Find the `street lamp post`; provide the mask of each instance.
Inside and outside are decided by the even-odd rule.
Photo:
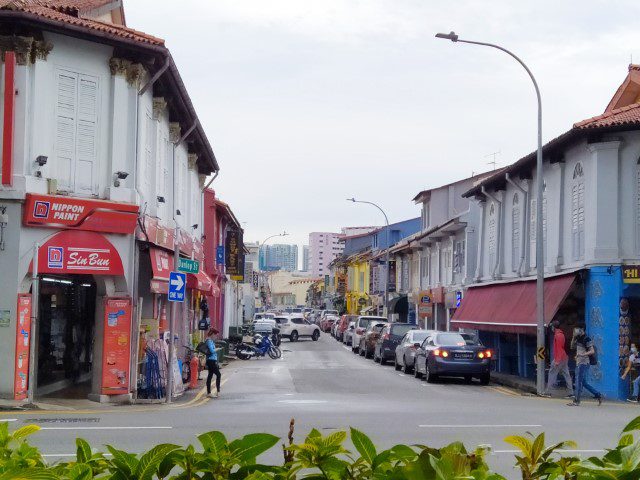
[[[388,316],[388,300],[390,279],[389,262],[389,252],[390,248],[389,235],[389,224],[387,215],[381,207],[373,202],[358,200],[354,198],[345,199],[354,203],[362,203],[371,205],[378,209],[383,215],[385,220],[386,228],[386,251],[385,258],[386,276],[384,296],[383,295],[384,316]]]
[[[279,237],[283,237],[289,235],[286,231],[281,232],[283,233],[276,234],[269,236],[262,241],[264,242],[259,243],[258,255],[259,265],[260,263],[260,256],[262,248],[266,243],[266,242],[272,238]],[[258,291],[259,296],[261,292],[260,290],[262,285],[262,276],[263,275],[259,274]],[[259,270],[261,270],[260,265],[259,266]],[[266,254],[265,256],[265,262],[266,260]],[[265,306],[264,304],[263,307]]]
[[[436,34],[436,38],[447,39],[453,42],[465,43],[490,47],[500,50],[511,56],[525,69],[533,84],[537,98],[538,113],[537,124],[537,155],[536,168],[537,172],[536,187],[536,255],[536,309],[537,331],[537,351],[544,350],[545,346],[544,329],[544,267],[543,222],[543,168],[542,145],[542,105],[539,87],[534,76],[528,67],[520,58],[510,51],[500,46],[494,44],[460,39],[454,32]],[[544,393],[544,369],[545,363],[544,359],[537,356],[537,370],[536,387],[538,395]]]

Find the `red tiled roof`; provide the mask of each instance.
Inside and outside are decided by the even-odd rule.
[[[572,127],[579,129],[586,129],[608,127],[634,125],[640,125],[640,103],[634,103],[579,122],[575,123]]]
[[[78,13],[88,5],[100,6],[103,0],[4,0],[0,0],[0,10],[5,10],[28,13],[38,17],[81,27],[143,43],[155,45],[164,45],[164,40],[130,28],[86,18],[78,17]]]

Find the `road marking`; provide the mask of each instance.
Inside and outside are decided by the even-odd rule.
[[[281,400],[277,402],[279,403],[292,404],[318,404],[327,403],[327,401],[321,400]]]
[[[533,428],[542,427],[542,425],[532,424],[497,424],[493,425],[487,424],[477,424],[475,425],[418,425],[418,427],[423,428]]]
[[[494,387],[489,387],[490,389],[503,394],[511,396],[520,397],[522,395],[512,390],[506,388],[504,387],[496,386]]]
[[[76,455],[76,453],[65,453],[63,454],[42,454],[43,457],[55,457],[53,458],[60,457],[75,457]],[[102,455],[110,457],[113,454],[107,453],[102,453]]]
[[[40,430],[105,430],[139,430],[143,429],[147,430],[154,429],[160,429],[164,430],[174,428],[171,426],[115,426],[89,427],[76,426],[72,427],[41,427]]]
[[[1,419],[0,417],[0,422],[15,422],[19,419]]]

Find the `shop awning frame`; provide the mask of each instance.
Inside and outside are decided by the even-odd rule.
[[[451,325],[455,327],[505,333],[536,334],[536,280],[530,280],[468,288],[460,305],[451,319]],[[558,310],[568,295],[575,282],[576,273],[547,278],[544,284],[545,311],[544,313],[545,325],[552,321]]]

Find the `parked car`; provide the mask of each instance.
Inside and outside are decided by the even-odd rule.
[[[353,315],[343,314],[338,322],[336,322],[336,339],[341,342],[344,342],[344,336]]]
[[[321,331],[326,332],[331,332],[333,326],[338,319],[339,319],[338,316],[330,315],[326,315],[322,320],[320,323],[320,327]]]
[[[404,373],[408,374],[413,371],[416,352],[426,338],[438,332],[437,331],[431,330],[410,330],[403,337],[394,352],[394,366],[396,370],[403,370]]]
[[[264,317],[257,320],[253,323],[253,332],[258,334],[265,335],[272,335],[274,329],[279,328],[275,318],[268,317]]]
[[[493,352],[482,345],[467,345],[466,341],[459,333],[449,332],[439,332],[426,338],[416,352],[414,374],[418,379],[423,375],[426,380],[431,383],[437,381],[440,376],[457,377],[464,377],[468,383],[474,378],[478,378],[483,386],[490,382],[490,371]]]
[[[275,318],[276,314],[271,312],[258,312],[260,313],[255,313],[253,317],[253,322],[257,322],[255,321],[258,320],[265,318],[271,318],[271,319]]]
[[[286,323],[280,323],[280,336],[287,338],[292,342],[296,342],[300,337],[310,337],[313,341],[317,341],[320,336],[320,328],[316,325],[312,324],[306,320],[299,316],[294,316],[290,317],[281,317],[288,320]]]
[[[352,351],[357,354],[360,344],[361,338],[364,334],[366,329],[371,322],[387,322],[387,318],[383,317],[373,316],[358,316],[356,322],[351,338],[352,340]]]
[[[353,333],[355,329],[356,322],[355,320],[353,321],[349,321],[348,325],[346,329],[343,334],[343,338],[342,340],[343,344],[348,345],[348,346],[353,344],[352,343]]]
[[[396,348],[400,343],[401,340],[407,332],[418,328],[415,324],[411,324],[398,322],[394,322],[387,325],[381,333],[374,346],[373,356],[374,362],[378,362],[382,365],[394,358]]]
[[[380,321],[374,321],[370,322],[360,340],[359,349],[359,354],[366,358],[370,358],[373,354],[375,343],[379,337],[382,331],[388,324],[388,322]]]

